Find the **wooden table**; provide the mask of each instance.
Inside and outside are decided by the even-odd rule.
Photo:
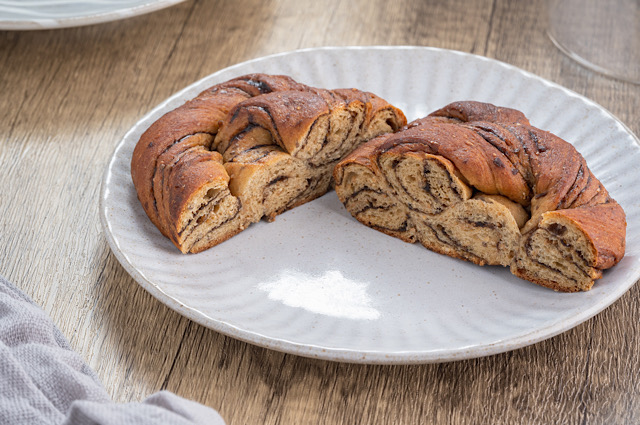
[[[444,364],[401,366],[368,366],[313,360],[263,349],[224,336],[185,319],[153,298],[127,274],[110,251],[99,221],[98,200],[102,176],[112,151],[128,129],[143,115],[169,95],[204,76],[235,63],[273,53],[318,46],[369,45],[417,45],[441,47],[475,53],[510,63],[574,90],[608,109],[639,134],[640,86],[613,80],[586,70],[560,53],[545,34],[547,19],[543,1],[365,1],[251,0],[225,1],[190,0],[176,6],[140,17],[92,26],[51,31],[0,32],[0,188],[0,273],[26,291],[52,318],[87,362],[93,367],[116,402],[138,400],[163,388],[217,409],[229,424],[340,424],[401,423],[468,424],[489,423],[640,424],[640,290],[637,285],[601,314],[564,334],[526,348],[485,358]]]

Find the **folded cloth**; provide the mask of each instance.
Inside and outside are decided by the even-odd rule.
[[[200,404],[187,400],[167,391],[162,391],[152,395],[140,403],[117,404],[112,402],[96,375],[72,348],[61,332],[50,319],[31,299],[0,275],[0,424],[30,425],[71,424],[77,425],[92,424],[110,424],[217,425],[225,423],[216,411]]]

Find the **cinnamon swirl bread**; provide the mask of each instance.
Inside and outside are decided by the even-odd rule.
[[[570,292],[590,289],[602,271],[615,265],[624,256],[626,224],[624,211],[591,172],[584,159],[572,145],[550,133],[533,127],[522,113],[515,110],[477,102],[456,102],[410,124],[397,133],[382,135],[360,146],[337,165],[334,174],[336,192],[350,213],[362,223],[408,242],[419,242],[431,250],[478,264],[509,266],[514,275],[556,290]]]
[[[154,122],[141,137],[135,148],[131,163],[131,175],[140,201],[146,213],[159,230],[184,253],[205,250],[229,238],[263,217],[271,220],[284,211],[309,201],[325,193],[330,186],[333,167],[343,157],[364,141],[384,133],[395,131],[406,124],[406,119],[401,111],[374,94],[352,89],[324,90],[298,83],[287,76],[253,74],[240,77],[214,86]]]

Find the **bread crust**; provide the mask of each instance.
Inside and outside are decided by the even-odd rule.
[[[588,290],[604,269],[612,267],[623,258],[625,250],[626,222],[623,210],[589,169],[583,157],[572,145],[552,134],[532,126],[522,112],[485,103],[468,101],[453,103],[409,124],[401,131],[374,139],[358,148],[337,165],[334,173],[337,194],[344,203],[353,195],[350,188],[357,186],[361,189],[369,184],[361,176],[358,183],[344,181],[349,168],[358,165],[371,170],[373,175],[392,181],[422,182],[407,190],[416,194],[412,200],[401,194],[405,189],[397,184],[388,186],[385,196],[391,196],[405,206],[412,218],[410,225],[423,222],[441,228],[434,239],[422,240],[423,244],[434,251],[480,264],[489,263],[485,258],[475,256],[482,248],[469,248],[454,238],[446,239],[456,230],[440,220],[442,211],[429,211],[417,209],[421,190],[433,197],[434,171],[426,167],[428,155],[444,158],[455,168],[441,174],[440,179],[459,180],[477,194],[494,195],[502,199],[491,207],[497,211],[509,211],[520,224],[524,213],[528,219],[513,238],[520,247],[503,263],[511,266],[513,273],[523,278],[556,290],[568,291]],[[406,166],[417,152],[424,155],[424,172],[417,165]],[[476,221],[479,228],[476,233],[488,237],[492,223]],[[444,202],[447,208],[468,200],[461,198]],[[371,226],[381,228],[385,215],[381,212],[379,221]],[[396,156],[392,163],[382,159],[391,154]],[[561,265],[564,260],[572,272],[566,272]],[[544,254],[545,245],[556,254]],[[418,216],[416,211],[426,214],[424,218]],[[351,209],[351,213],[357,217],[358,211]]]
[[[322,195],[329,187],[334,163],[367,138],[398,129],[406,124],[406,119],[401,111],[375,95],[354,89],[328,90],[309,87],[283,75],[248,74],[211,87],[154,122],[142,135],[135,147],[131,161],[131,175],[140,203],[153,224],[183,252],[200,252],[229,238],[264,216],[271,220],[280,213]]]

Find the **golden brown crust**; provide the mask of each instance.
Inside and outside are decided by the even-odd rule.
[[[474,101],[460,101],[453,102],[438,110],[430,114],[430,116],[437,117],[443,117],[458,120],[462,122],[484,121],[489,122],[511,124],[519,124],[530,125],[529,121],[523,113],[514,109],[501,107],[486,103]]]
[[[411,122],[401,131],[374,139],[358,148],[337,165],[334,174],[340,199],[347,197],[341,187],[346,168],[357,163],[381,176],[381,160],[390,154],[396,158],[408,158],[415,152],[446,158],[456,168],[454,174],[479,193],[502,196],[519,204],[530,212],[530,219],[521,227],[522,240],[526,240],[544,221],[545,225],[560,220],[571,228],[573,240],[590,245],[575,255],[583,271],[577,270],[572,277],[549,277],[563,274],[552,266],[539,263],[547,271],[537,274],[530,271],[516,258],[512,270],[516,275],[554,289],[571,291],[588,288],[603,270],[616,264],[624,256],[626,224],[624,212],[589,169],[584,159],[571,144],[550,133],[532,126],[522,112],[479,102],[455,102],[423,118]],[[480,264],[484,262],[444,244],[435,243],[428,247],[435,251]],[[537,236],[536,247],[546,238],[558,246],[569,246],[568,242],[548,232]],[[521,257],[534,249],[528,247],[521,249]],[[410,210],[417,208],[404,200]],[[559,279],[566,280],[565,284],[558,283]],[[402,198],[397,188],[394,193]],[[577,278],[582,272],[586,278]],[[392,165],[401,164],[398,159]]]
[[[586,205],[571,209],[564,209],[555,211],[548,214],[563,216],[571,221],[587,235],[597,254],[592,266],[601,270],[611,268],[623,258],[625,251],[626,218],[623,209],[617,202],[610,200],[610,202],[594,205]]]
[[[250,74],[214,86],[202,92],[198,96],[166,114],[152,124],[142,135],[134,150],[131,163],[132,178],[138,197],[151,221],[167,236],[171,233],[159,215],[153,186],[158,168],[158,158],[177,144],[188,143],[190,136],[201,134],[216,135],[222,122],[233,106],[245,99],[272,91],[296,89],[304,89],[303,85],[286,76],[272,76],[261,74]]]
[[[216,148],[222,152],[226,152],[229,146],[237,135],[244,131],[250,126],[258,126],[265,129],[275,136],[275,143],[288,153],[295,156],[301,146],[296,146],[296,142],[304,139],[319,116],[328,114],[331,110],[325,99],[311,91],[287,91],[267,94],[250,99],[240,103],[227,116],[223,126],[216,140]]]
[[[132,179],[142,206],[153,223],[183,252],[199,252],[225,240],[264,216],[272,219],[278,214],[323,194],[331,184],[330,171],[336,161],[367,137],[395,130],[406,124],[406,119],[401,111],[375,95],[350,89],[333,91],[309,87],[286,76],[259,74],[250,74],[213,86],[154,122],[141,137],[134,150],[131,163]],[[296,184],[285,184],[286,179]]]

